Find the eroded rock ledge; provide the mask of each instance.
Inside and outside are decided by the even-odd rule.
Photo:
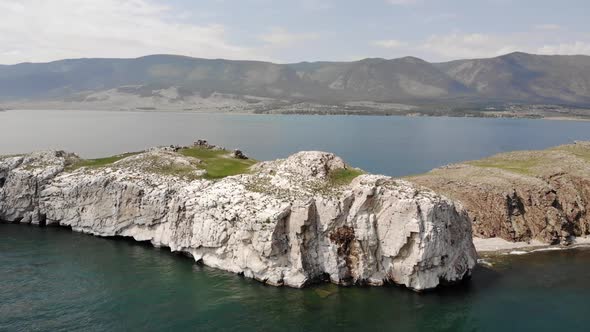
[[[476,262],[476,253],[472,241],[470,220],[462,207],[431,191],[419,188],[408,182],[383,176],[362,174],[347,182],[333,180],[335,174],[350,172],[350,168],[337,155],[321,152],[300,152],[286,159],[259,163],[251,167],[249,172],[216,180],[206,179],[197,159],[180,154],[174,149],[153,149],[147,152],[128,156],[107,166],[72,168],[79,157],[59,150],[19,156],[0,157],[0,219],[9,222],[69,226],[76,231],[102,236],[125,236],[189,254],[196,260],[209,266],[237,273],[273,285],[300,287],[319,279],[328,279],[335,284],[350,285],[357,284],[380,285],[392,282],[416,290],[432,289],[443,283],[453,283],[469,276]]]

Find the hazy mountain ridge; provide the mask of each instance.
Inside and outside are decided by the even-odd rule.
[[[559,56],[533,55],[522,53],[513,53],[504,56],[488,59],[460,60],[444,63],[436,64],[437,67],[454,79],[474,90],[478,96],[502,99],[511,101],[546,100],[557,102],[587,104],[590,100],[590,56]]]
[[[133,59],[74,59],[43,63],[27,63],[0,66],[0,101],[25,100],[75,100],[84,101],[86,97],[101,91],[115,90],[147,98],[152,96],[150,91],[159,91],[175,87],[179,93],[175,100],[195,95],[206,97],[215,92],[237,96],[256,96],[291,102],[312,102],[334,104],[359,101],[393,102],[440,105],[453,105],[495,102],[548,103],[582,106],[590,106],[590,56],[550,56],[513,53],[495,58],[453,61],[444,63],[430,63],[414,57],[407,57],[389,60],[374,58],[351,62],[305,62],[293,64],[279,64],[257,61],[239,61],[216,59],[203,59],[172,55],[154,55]],[[127,86],[146,87],[136,91]]]

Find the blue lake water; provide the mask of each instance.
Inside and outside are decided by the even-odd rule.
[[[590,324],[590,249],[537,253],[525,256],[507,256],[496,261],[493,269],[477,268],[471,281],[462,285],[427,294],[417,294],[398,287],[370,288],[346,288],[324,285],[302,290],[269,287],[235,275],[198,266],[190,259],[129,241],[96,238],[62,229],[0,224],[0,331],[380,331],[588,331]],[[370,171],[397,176],[419,173],[451,162],[478,158],[499,152],[520,149],[538,149],[579,140],[590,140],[590,122],[496,119],[315,116],[220,115],[188,113],[64,111],[0,111],[0,155],[53,148],[75,151],[85,157],[97,157],[164,144],[190,144],[194,139],[204,138],[227,147],[239,147],[258,159],[272,159],[305,149],[333,151],[350,163]]]
[[[0,155],[46,149],[63,149],[77,153],[84,157],[99,157],[125,152],[141,150],[151,146],[175,144],[188,145],[200,137],[228,148],[240,148],[257,159],[266,160],[284,157],[301,150],[322,150],[336,153],[351,164],[371,172],[397,176],[419,173],[453,162],[479,158],[500,152],[525,149],[540,149],[579,140],[590,140],[590,122],[555,121],[520,119],[442,118],[419,117],[262,115],[205,114],[174,112],[49,111],[0,111]]]

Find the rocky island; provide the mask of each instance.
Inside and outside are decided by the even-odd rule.
[[[0,220],[5,222],[68,227],[75,231],[106,237],[128,237],[191,256],[199,263],[240,274],[271,285],[297,287],[327,280],[340,285],[379,285],[394,283],[419,291],[462,280],[470,275],[478,259],[473,242],[481,252],[490,250],[484,241],[504,241],[504,249],[537,245],[572,245],[590,234],[590,221],[587,211],[590,198],[590,142],[578,142],[541,151],[523,151],[506,153],[479,160],[450,165],[401,180],[379,175],[371,175],[350,166],[334,154],[314,151],[301,152],[281,160],[257,162],[238,150],[232,152],[200,140],[189,147],[160,147],[141,152],[90,160],[60,150],[0,157]]]
[[[419,291],[462,280],[469,276],[476,263],[476,253],[472,240],[471,221],[462,206],[432,191],[405,181],[384,176],[367,174],[346,164],[334,154],[314,151],[301,152],[282,160],[255,162],[238,151],[231,152],[199,140],[191,147],[166,147],[94,160],[84,160],[72,153],[54,151],[0,157],[0,219],[6,222],[69,227],[74,231],[107,237],[128,237],[191,256],[200,263],[255,279],[270,285],[300,287],[319,281],[329,281],[342,285],[379,285],[394,283]]]

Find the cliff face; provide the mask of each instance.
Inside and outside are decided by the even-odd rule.
[[[590,142],[578,142],[572,145],[566,145],[542,151],[526,151],[501,154],[487,159],[448,166],[420,176],[412,177],[411,181],[425,186],[463,203],[473,221],[474,235],[481,238],[498,237],[511,241],[527,241],[535,239],[550,244],[569,243],[574,236],[582,236],[590,234],[590,217],[588,210],[590,199]]]
[[[458,281],[469,275],[475,264],[476,254],[472,242],[470,221],[465,211],[451,201],[428,190],[419,189],[408,182],[375,175],[359,175],[351,183],[334,181],[334,175],[350,170],[341,159],[329,153],[315,152],[301,152],[286,159],[256,164],[249,173],[228,177],[215,181],[202,178],[202,172],[194,171],[194,178],[176,175],[170,171],[198,165],[199,161],[171,151],[154,150],[123,159],[108,166],[96,168],[84,167],[73,171],[67,168],[77,156],[61,152],[50,152],[0,158],[0,219],[11,222],[69,226],[74,230],[101,236],[126,236],[188,254],[206,265],[233,272],[271,284],[299,287],[318,279],[328,279],[334,283],[346,285],[359,284],[381,285],[390,281],[417,290],[434,288],[441,283]]]

